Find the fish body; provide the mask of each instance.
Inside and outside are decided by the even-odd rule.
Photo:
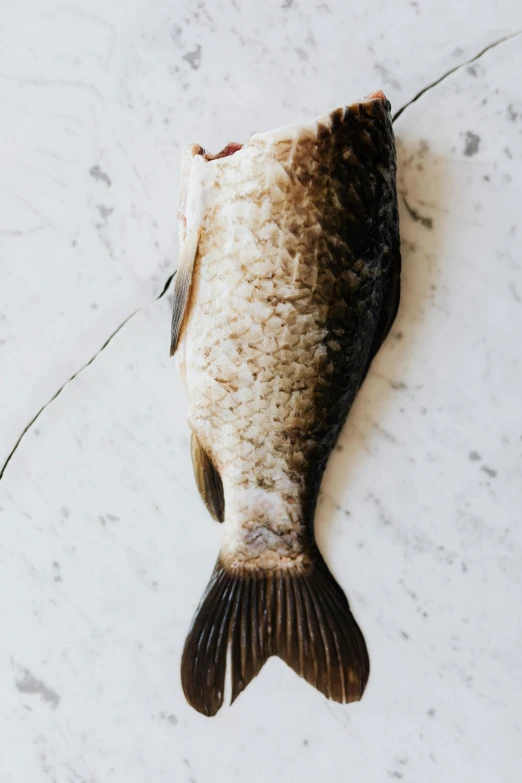
[[[231,648],[233,700],[272,654],[278,655],[327,696],[343,703],[361,697],[370,670],[365,644],[342,591],[329,572],[314,541],[313,518],[321,480],[331,450],[371,362],[393,323],[399,302],[400,256],[395,177],[395,151],[389,104],[381,92],[360,102],[334,111],[312,122],[255,135],[244,145],[228,145],[221,157],[207,155],[197,145],[184,151],[180,199],[181,255],[175,294],[172,344],[189,397],[194,467],[201,494],[213,516],[225,524],[218,563],[188,636],[182,664],[183,687],[190,703],[205,714],[214,714],[222,704],[227,648]]]

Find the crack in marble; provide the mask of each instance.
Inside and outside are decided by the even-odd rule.
[[[441,83],[454,73],[470,65],[483,57],[486,53],[504,43],[522,34],[522,30],[509,34],[491,43],[470,59],[455,66],[431,83],[422,89],[409,101],[400,108],[393,116],[393,123],[399,118],[405,110],[425,94]]]
[[[161,299],[167,292],[176,273],[175,271],[168,278],[160,294],[153,301],[143,305],[131,313],[111,334],[105,342],[91,358],[91,359],[79,368],[70,378],[65,381],[53,395],[38,411],[26,426],[20,435],[0,470],[0,482],[8,465],[21,443],[24,437],[48,406],[58,397],[65,387],[75,379],[82,372],[106,349],[113,339],[129,321],[146,307]]]
[[[132,318],[148,304],[139,308],[132,313],[122,322],[90,360],[80,368],[66,381],[60,387],[56,392],[29,422],[22,432],[0,470],[0,480],[3,478],[6,468],[20,445],[25,435],[45,410],[59,395],[67,385],[71,382],[96,359],[99,354],[107,347],[115,336],[126,324]],[[481,58],[489,51],[522,34],[522,30],[509,34],[489,44],[474,56],[450,69],[434,81],[422,89],[393,115],[392,121],[395,122],[404,112],[410,106],[457,71],[467,67]],[[154,301],[161,299],[167,291],[176,273],[174,272],[168,279],[162,291]],[[0,73],[0,77],[5,76]]]

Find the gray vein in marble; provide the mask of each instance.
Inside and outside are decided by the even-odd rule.
[[[202,47],[198,44],[195,49],[185,54],[182,59],[186,61],[190,65],[193,70],[198,70],[201,64],[202,54]]]
[[[36,677],[27,669],[23,669],[23,677],[15,682],[16,688],[22,693],[39,695],[43,700],[51,705],[53,709],[56,709],[60,701],[60,697],[58,693]]]
[[[100,165],[94,165],[89,171],[90,175],[96,180],[105,182],[106,185],[110,187],[112,183],[110,178],[107,173],[101,170]]]
[[[94,96],[98,98],[101,104],[105,105],[105,100],[99,89],[93,84],[82,81],[58,79],[50,79],[42,77],[28,77],[16,76],[4,73],[0,73],[0,78],[20,84],[29,84],[41,87],[50,87],[54,86],[75,87],[89,90]]]
[[[384,84],[389,84],[396,89],[400,89],[401,87],[400,83],[396,77],[387,68],[381,64],[375,63],[375,70],[379,73],[382,80]]]
[[[22,441],[25,435],[45,410],[60,394],[66,386],[70,383],[82,372],[95,361],[102,351],[106,349],[113,339],[128,322],[143,309],[151,304],[147,303],[130,314],[111,334],[90,360],[77,370],[68,380],[63,383],[55,393],[39,411],[34,416],[23,430],[0,470],[0,482],[8,465]],[[154,299],[152,303],[159,300],[166,294],[176,273],[174,271],[168,278],[160,294]]]
[[[470,157],[474,156],[478,152],[481,139],[479,135],[471,131],[466,131],[465,142],[464,154],[466,157]]]
[[[515,301],[520,302],[522,301],[522,299],[519,295],[517,291],[516,286],[514,281],[509,282],[509,289],[514,297]]]
[[[409,101],[396,112],[393,117],[394,122],[398,119],[405,110],[414,103],[426,93],[444,81],[450,76],[463,68],[469,67],[473,63],[483,57],[486,53],[504,43],[520,35],[522,31],[520,30],[503,37],[492,43],[487,46],[470,59],[463,63],[459,64],[448,71],[436,80],[421,90]]]
[[[26,207],[35,215],[43,221],[44,221],[45,226],[50,227],[56,230],[56,225],[46,216],[39,211],[29,200],[24,198],[14,191],[2,184],[2,189]],[[38,230],[39,229],[44,226],[37,226]],[[34,231],[36,229],[30,229],[30,231]]]
[[[111,208],[106,206],[102,204],[101,204],[97,207],[100,214],[101,216],[104,220],[107,219],[114,210],[114,208]]]

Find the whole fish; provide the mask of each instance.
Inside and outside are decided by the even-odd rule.
[[[308,123],[253,135],[245,145],[230,144],[216,156],[196,144],[183,150],[179,209],[181,250],[175,288],[171,354],[177,351],[179,371],[189,393],[193,464],[198,488],[212,516],[225,524],[216,566],[189,631],[182,659],[182,684],[188,702],[203,714],[214,715],[223,703],[227,656],[230,648],[232,702],[273,654],[278,656],[326,696],[341,703],[360,700],[370,671],[365,642],[343,593],[326,566],[314,539],[314,513],[323,472],[343,423],[373,359],[394,321],[399,301],[401,263],[395,177],[396,158],[389,102],[381,91]]]

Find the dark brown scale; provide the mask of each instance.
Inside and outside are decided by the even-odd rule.
[[[323,127],[316,137],[300,141],[287,171],[290,178],[306,186],[313,208],[319,210],[324,231],[319,245],[318,278],[311,307],[328,304],[325,371],[324,383],[317,383],[315,405],[316,416],[305,432],[295,433],[292,439],[308,438],[308,469],[305,481],[308,491],[309,521],[312,525],[316,498],[328,457],[373,357],[384,340],[395,317],[399,301],[400,249],[395,181],[395,153],[388,101],[374,101],[366,105],[360,103],[356,109],[338,110],[332,114],[332,128]],[[328,165],[308,166],[311,156],[328,161]]]

